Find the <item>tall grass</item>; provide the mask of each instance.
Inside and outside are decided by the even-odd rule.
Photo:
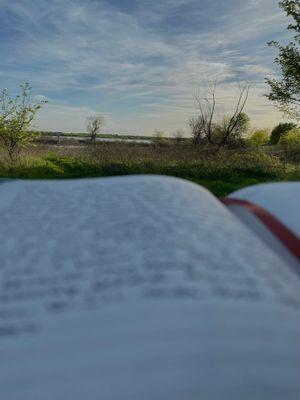
[[[201,184],[209,189],[218,196],[223,196],[235,190],[248,185],[262,182],[300,178],[299,169],[294,167],[287,170],[278,157],[260,152],[247,150],[223,150],[216,153],[186,144],[175,143],[171,145],[162,143],[154,145],[145,145],[130,143],[121,143],[103,143],[87,146],[67,146],[59,148],[52,146],[39,145],[27,149],[20,160],[16,163],[12,164],[5,160],[5,155],[0,153],[0,177],[31,179],[49,179],[95,177],[135,174],[156,174],[169,175],[188,179]]]

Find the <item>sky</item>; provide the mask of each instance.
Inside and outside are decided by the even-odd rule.
[[[85,132],[87,116],[101,114],[105,116],[106,124],[104,131],[108,133],[127,133],[147,135],[159,130],[171,136],[178,128],[188,133],[188,119],[196,113],[195,95],[205,90],[207,81],[217,80],[217,99],[220,113],[231,112],[238,94],[238,83],[251,82],[251,91],[246,109],[254,127],[272,127],[283,118],[264,95],[269,90],[264,81],[265,77],[273,77],[279,74],[273,62],[277,52],[265,44],[271,40],[287,41],[290,36],[286,28],[289,21],[278,5],[278,0],[49,0],[0,0],[0,88],[6,88],[13,94],[17,92],[19,84],[27,82],[31,83],[34,100],[47,99],[47,103],[39,113],[34,127],[43,130],[71,132]]]

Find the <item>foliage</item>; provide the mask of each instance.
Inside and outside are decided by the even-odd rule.
[[[280,141],[281,144],[287,144],[291,146],[299,145],[300,143],[300,128],[295,128],[291,130],[288,133],[282,137]]]
[[[125,145],[108,144],[97,146],[93,147],[94,154],[87,148],[86,154],[80,147],[77,154],[74,148],[65,151],[64,155],[59,149],[55,152],[31,155],[39,149],[30,149],[30,154],[27,158],[23,156],[18,163],[10,163],[0,162],[0,177],[35,179],[79,178],[137,174],[157,174],[174,176],[190,180],[201,184],[213,191],[216,195],[223,196],[244,186],[261,182],[284,179],[283,166],[277,157],[270,156],[259,152],[246,150],[242,151],[230,151],[222,148],[218,153],[209,155],[195,151],[195,146],[184,146],[176,152],[177,145],[162,148],[158,150],[156,146],[142,146],[128,145],[126,149],[131,149],[133,153],[120,154]],[[115,153],[103,158],[104,149],[116,149]],[[96,155],[97,147],[99,153],[100,159]],[[164,155],[161,159],[161,149]],[[186,155],[181,156],[186,150]]]
[[[299,161],[300,155],[300,128],[294,128],[282,137],[280,141],[280,145],[283,150],[284,150],[286,158],[290,160]]]
[[[243,112],[237,117],[236,124],[234,128],[231,133],[227,139],[227,144],[231,144],[238,141],[246,134],[249,129],[250,125],[250,119],[247,114]],[[222,121],[216,123],[213,127],[213,131],[212,135],[215,143],[221,143],[226,134],[227,128],[230,121],[231,116],[225,116]]]
[[[282,80],[270,79],[266,79],[272,91],[266,96],[272,101],[284,112],[293,117],[300,117],[300,51],[300,4],[299,0],[284,0],[279,3],[281,8],[285,11],[287,15],[293,18],[294,22],[288,26],[288,29],[294,31],[295,34],[293,40],[288,45],[284,46],[275,41],[270,42],[269,45],[278,49],[278,55],[275,61],[280,68],[282,76]]]
[[[266,154],[262,152],[252,151],[246,151],[244,152],[235,152],[232,156],[229,162],[233,168],[242,171],[249,171],[250,176],[254,177],[263,176],[275,177],[275,176],[279,177],[282,171],[282,165],[278,157]]]
[[[6,150],[11,161],[18,159],[19,156],[22,149],[32,143],[39,135],[39,133],[30,129],[33,120],[37,112],[47,101],[42,101],[34,103],[31,100],[31,86],[27,83],[20,86],[22,92],[14,98],[10,96],[7,90],[3,89],[0,93],[0,139],[2,144]]]
[[[293,123],[289,122],[291,123],[281,123],[279,124],[272,130],[270,138],[270,144],[278,144],[282,136],[284,135],[291,130],[297,127],[297,125]]]
[[[248,146],[253,147],[259,147],[265,145],[269,142],[270,139],[269,130],[265,129],[259,129],[261,130],[256,130],[247,138],[246,142]]]

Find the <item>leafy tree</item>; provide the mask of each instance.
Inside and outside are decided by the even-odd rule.
[[[22,149],[26,147],[34,141],[39,135],[39,133],[31,129],[31,125],[37,112],[46,101],[42,101],[34,103],[31,99],[31,89],[30,84],[26,83],[20,86],[22,92],[14,98],[10,96],[7,90],[3,89],[0,93],[0,140],[3,146],[6,150],[11,161],[17,160]]]
[[[270,42],[269,45],[278,49],[278,55],[274,62],[280,67],[282,76],[281,80],[271,79],[266,79],[272,91],[266,96],[276,104],[278,108],[292,117],[300,117],[300,0],[282,0],[279,4],[282,9],[286,12],[287,16],[292,17],[294,22],[287,27],[294,32],[294,38],[288,45],[284,46],[275,41]]]
[[[230,123],[232,116],[228,115],[224,116],[223,119],[215,121],[211,127],[210,142],[203,132],[202,129],[201,117],[197,117],[190,120],[190,125],[192,129],[192,136],[193,134],[194,143],[207,142],[211,144],[219,145],[219,146],[227,144],[229,145],[233,144],[237,144],[241,141],[243,136],[248,130],[250,126],[250,118],[246,113],[242,112],[236,118],[236,123],[228,136],[228,127]],[[195,142],[195,137],[197,139]]]
[[[285,135],[281,138],[280,142],[281,144],[285,144],[291,146],[300,145],[300,130],[299,128],[295,128],[290,131]]]
[[[228,138],[228,142],[232,142],[241,139],[244,134],[246,134],[250,127],[250,119],[248,115],[244,112],[242,112],[237,116],[236,121],[236,123],[229,137]],[[227,127],[230,121],[230,116],[224,118],[223,129],[222,136],[226,134]]]
[[[266,129],[258,129],[260,130],[255,130],[246,141],[247,144],[252,147],[259,147],[267,144],[269,141],[270,136],[269,135],[269,131]]]
[[[298,160],[300,153],[300,128],[294,128],[283,136],[280,140],[280,145],[284,151],[287,159],[295,160],[299,161]]]
[[[281,138],[282,137],[288,132],[293,129],[297,127],[297,125],[293,123],[280,123],[272,130],[270,138],[270,144],[278,144]]]

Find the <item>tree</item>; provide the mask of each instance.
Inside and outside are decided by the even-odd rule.
[[[250,125],[250,118],[246,113],[242,112],[237,117],[235,126],[226,140],[226,144],[232,144],[237,143],[241,140],[243,135],[246,134],[249,129]],[[213,138],[216,143],[222,143],[227,132],[228,126],[230,122],[231,117],[232,116],[228,115],[223,117],[223,119],[214,124],[213,129]]]
[[[289,159],[294,161],[298,161],[300,153],[300,129],[298,128],[294,128],[283,136],[280,140],[279,144],[284,151],[286,159]]]
[[[269,141],[270,136],[269,131],[268,129],[258,129],[260,130],[256,130],[247,138],[246,143],[251,147],[259,147],[267,144]]]
[[[212,85],[208,83],[206,91],[203,96],[199,95],[195,98],[198,106],[199,115],[190,119],[189,124],[192,131],[193,139],[193,143],[197,144],[204,140],[212,145],[222,146],[237,138],[249,125],[249,117],[244,112],[245,107],[248,99],[250,87],[249,84],[239,88],[240,90],[234,111],[229,115],[225,116],[221,121],[216,120],[216,110],[217,106],[216,93],[216,82]]]
[[[197,145],[198,144],[205,140],[206,136],[205,126],[206,124],[201,115],[200,116],[194,117],[190,118],[189,123],[189,128],[190,126],[192,136],[193,144]]]
[[[282,137],[288,132],[293,129],[297,127],[297,125],[293,123],[280,123],[272,130],[270,138],[270,144],[274,144],[274,145],[278,144],[281,138]]]
[[[3,89],[0,93],[0,139],[3,146],[6,150],[11,161],[15,161],[19,157],[21,150],[36,140],[39,135],[39,133],[31,129],[31,125],[37,112],[47,101],[43,100],[35,103],[31,101],[31,89],[30,84],[26,83],[20,86],[22,92],[14,98],[10,96],[7,90]]]
[[[104,116],[100,115],[98,116],[91,116],[87,118],[87,130],[90,135],[90,139],[92,143],[95,143],[96,141],[97,134],[99,134],[101,130],[105,123],[105,121]]]
[[[165,134],[163,131],[159,130],[155,130],[154,135],[153,134],[154,143],[158,145],[162,145],[166,143]]]
[[[280,67],[282,77],[281,80],[271,79],[266,78],[266,82],[270,85],[271,90],[267,97],[276,104],[279,109],[291,117],[298,118],[300,117],[300,4],[299,0],[284,0],[279,3],[281,8],[285,11],[287,15],[293,18],[294,22],[288,26],[288,29],[294,31],[295,34],[293,40],[288,45],[284,46],[275,41],[268,43],[269,45],[278,49],[278,55],[275,59],[275,63]]]

